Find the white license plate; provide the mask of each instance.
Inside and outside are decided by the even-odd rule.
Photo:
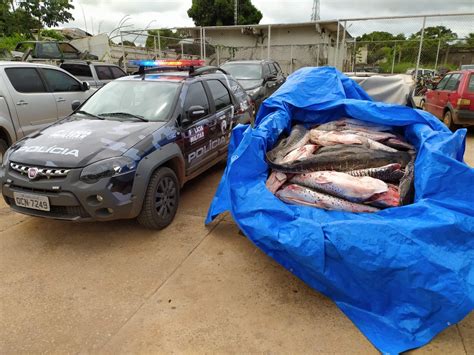
[[[14,192],[14,196],[15,204],[20,207],[38,210],[45,211],[50,211],[50,206],[48,197],[34,194],[22,193]]]

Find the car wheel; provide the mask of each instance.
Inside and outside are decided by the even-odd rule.
[[[165,167],[163,167],[156,170],[151,177],[146,193],[141,212],[137,218],[138,222],[145,227],[152,229],[163,229],[171,223],[177,211],[179,199],[179,184],[178,179],[174,171]]]
[[[447,110],[443,117],[443,122],[450,130],[454,130],[455,128],[455,126],[452,119],[452,115],[451,111]]]
[[[4,139],[0,139],[0,164],[3,160],[3,157],[5,153],[8,148],[8,144]]]
[[[425,106],[425,100],[421,100],[420,103],[420,109],[426,111]]]

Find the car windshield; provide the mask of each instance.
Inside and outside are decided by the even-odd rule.
[[[114,81],[106,85],[95,94],[81,107],[81,111],[86,112],[91,115],[99,116],[106,119],[137,120],[132,116],[137,116],[148,121],[167,121],[180,84],[175,82],[137,81],[126,80],[122,81]]]
[[[256,80],[261,79],[262,75],[262,66],[259,64],[248,64],[232,63],[228,63],[223,65],[222,64],[222,68],[229,73],[236,79],[243,79]]]

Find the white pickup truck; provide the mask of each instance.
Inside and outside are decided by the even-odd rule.
[[[75,106],[85,101],[94,91],[87,82],[81,82],[65,71],[55,66],[43,64],[22,62],[0,62],[0,158],[3,158],[4,151],[15,141],[56,121],[69,115]]]
[[[119,66],[107,63],[75,60],[73,61],[66,61],[60,64],[60,67],[76,77],[80,80],[87,81],[90,85],[92,87],[100,88],[109,82],[116,79],[127,75]]]

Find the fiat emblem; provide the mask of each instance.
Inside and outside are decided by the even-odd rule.
[[[28,168],[28,178],[31,180],[35,179],[38,175],[38,170],[39,172],[38,168],[33,167],[29,167],[31,168]]]

